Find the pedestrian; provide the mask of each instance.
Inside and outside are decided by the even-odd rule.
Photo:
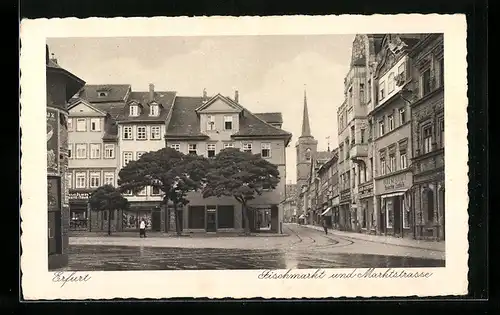
[[[141,238],[146,237],[146,224],[144,219],[141,219],[140,226],[140,236]]]
[[[328,235],[328,229],[326,219],[323,219],[322,222],[323,227],[326,235],[327,233]]]

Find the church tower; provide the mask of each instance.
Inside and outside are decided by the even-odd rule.
[[[304,89],[303,119],[302,124],[302,132],[296,143],[296,174],[297,188],[300,193],[302,186],[306,184],[311,171],[311,164],[312,158],[316,155],[318,142],[314,138],[311,133],[308,111],[307,102],[307,95]]]

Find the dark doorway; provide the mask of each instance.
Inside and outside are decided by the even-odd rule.
[[[393,225],[394,231],[394,235],[396,235],[400,236],[401,234],[402,220],[401,213],[403,208],[401,205],[402,200],[399,196],[395,196],[393,200],[394,212],[393,210],[394,216],[394,221]]]
[[[432,190],[431,189],[427,189],[425,196],[427,203],[427,219],[429,223],[433,223],[434,221],[434,210],[435,212],[434,205],[434,194]]]
[[[161,211],[155,209],[152,213],[152,231],[161,231]]]
[[[207,207],[207,211],[206,214],[207,218],[206,223],[207,221],[206,230],[208,232],[216,232],[217,228],[216,226],[217,220],[216,215],[217,217],[217,214],[216,209],[211,209]]]

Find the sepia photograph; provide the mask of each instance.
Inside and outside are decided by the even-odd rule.
[[[214,278],[198,272],[250,272],[255,281],[287,280],[300,287],[307,281],[358,278],[351,281],[400,281],[393,289],[401,291],[404,281],[428,281],[428,293],[440,270],[466,275],[467,235],[467,220],[467,204],[460,209],[448,205],[445,191],[455,173],[461,176],[450,189],[457,195],[457,184],[467,192],[467,170],[446,171],[445,156],[454,140],[467,141],[454,131],[445,149],[445,127],[466,128],[465,123],[445,114],[445,85],[457,86],[446,74],[455,66],[449,61],[444,31],[409,31],[395,30],[309,33],[230,34],[98,35],[70,33],[41,37],[36,47],[43,47],[45,85],[37,83],[46,90],[46,146],[47,208],[35,238],[45,239],[47,278],[58,287],[74,291],[91,284],[101,272],[139,272],[197,272],[188,279],[209,282]],[[461,235],[451,243],[460,244],[450,256],[449,235]],[[189,296],[213,296],[207,292]],[[450,227],[450,213],[456,219]]]

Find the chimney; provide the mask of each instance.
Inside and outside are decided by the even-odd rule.
[[[239,91],[237,90],[236,89],[234,97],[234,101],[237,103],[239,103]]]
[[[150,102],[154,101],[154,84],[150,83],[149,86],[149,100]]]

